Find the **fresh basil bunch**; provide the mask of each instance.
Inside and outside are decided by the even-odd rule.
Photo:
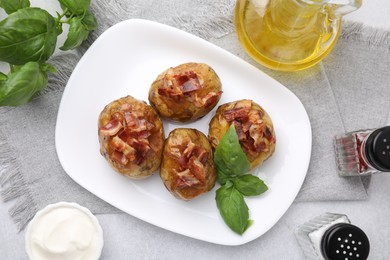
[[[3,8],[8,15],[4,20],[0,21],[0,61],[9,63],[10,67],[10,72],[6,75],[0,71],[0,106],[18,106],[26,103],[32,99],[38,92],[46,87],[48,80],[48,73],[56,71],[54,67],[47,63],[48,59],[52,56],[55,50],[58,36],[62,33],[62,26],[64,23],[69,24],[69,31],[63,46],[59,48],[64,51],[76,48],[86,39],[91,31],[97,29],[97,22],[95,16],[88,9],[90,5],[90,0],[59,0],[61,6],[63,10],[61,14],[57,12],[57,17],[53,17],[47,11],[40,8],[30,7],[30,0],[0,0],[0,7]]]
[[[214,154],[214,161],[217,169],[218,181],[222,186],[216,191],[216,203],[222,217],[227,225],[235,232],[242,235],[252,223],[249,219],[249,209],[244,199],[244,196],[254,196],[259,195],[268,190],[267,185],[259,178],[249,173],[250,167],[250,163],[247,158],[239,143],[239,140],[234,125],[231,125],[217,147]]]

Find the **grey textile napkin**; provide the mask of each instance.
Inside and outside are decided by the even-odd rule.
[[[83,53],[101,33],[114,24],[123,20],[133,18],[149,19],[179,28],[217,44],[248,61],[279,81],[296,94],[305,106],[311,121],[313,136],[312,158],[306,179],[296,201],[343,200],[359,200],[367,198],[366,188],[361,178],[341,178],[337,176],[332,144],[332,135],[360,127],[377,127],[389,121],[389,88],[386,88],[389,68],[389,36],[382,32],[362,28],[353,24],[344,27],[344,32],[335,49],[324,62],[310,69],[301,72],[285,73],[270,71],[254,63],[245,53],[237,41],[232,21],[235,1],[218,0],[214,1],[201,0],[150,1],[134,0],[94,0],[91,7],[98,19],[99,27],[78,51],[57,54],[50,62],[57,67],[58,73],[50,76],[49,86],[41,95],[25,106],[14,108],[0,108],[0,183],[2,200],[13,202],[10,212],[19,229],[23,228],[32,216],[40,209],[48,204],[60,201],[74,201],[86,206],[94,213],[115,213],[120,211],[101,200],[78,185],[64,172],[57,158],[54,141],[56,117],[60,100],[68,78]],[[373,95],[367,103],[373,105],[369,110],[360,99],[368,97],[367,92]],[[381,93],[377,92],[380,86]]]

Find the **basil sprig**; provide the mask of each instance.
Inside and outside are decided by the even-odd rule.
[[[35,7],[30,7],[30,0],[0,0],[0,7],[4,9],[8,16],[0,22],[0,61],[9,63],[10,70],[7,75],[0,71],[0,106],[17,106],[22,105],[29,101],[41,90],[46,87],[48,74],[56,70],[46,62],[54,53],[57,42],[58,35],[62,34],[62,24],[69,24],[69,30],[67,37],[61,50],[69,50],[79,47],[88,36],[90,32],[96,29],[97,23],[95,16],[89,10],[90,0],[59,0],[64,12],[58,13],[55,18],[45,10]]]
[[[214,154],[214,161],[217,169],[218,181],[222,186],[216,191],[216,200],[217,206],[222,217],[226,224],[235,232],[241,235],[245,232],[252,222],[249,218],[249,209],[244,199],[244,196],[254,196],[259,195],[268,190],[267,185],[259,178],[249,173],[250,167],[250,163],[247,158],[239,143],[239,140],[234,125],[231,125],[217,147]]]

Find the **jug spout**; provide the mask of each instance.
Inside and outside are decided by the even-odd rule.
[[[346,3],[341,2],[343,1],[336,0],[332,0],[328,3],[330,7],[330,15],[334,17],[334,18],[338,18],[354,11],[360,8],[362,4],[362,0],[350,0]]]

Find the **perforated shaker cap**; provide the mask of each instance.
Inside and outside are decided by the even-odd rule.
[[[366,142],[365,150],[366,156],[371,165],[377,169],[384,172],[390,172],[390,126],[386,126],[378,129],[371,133]]]
[[[364,260],[368,258],[370,247],[368,238],[366,235],[361,229],[351,224],[347,223],[340,223],[333,226],[326,231],[322,238],[321,245],[322,254],[326,260]]]

